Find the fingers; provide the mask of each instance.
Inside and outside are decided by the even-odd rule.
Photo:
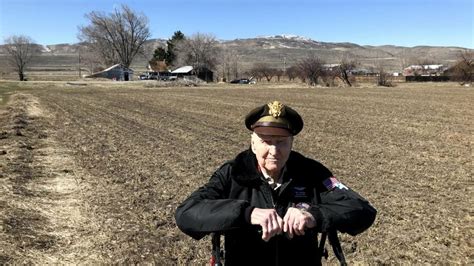
[[[310,213],[296,208],[290,207],[287,212],[283,219],[284,223],[283,231],[287,233],[290,240],[295,235],[305,235],[305,229],[315,227],[315,222],[314,218]]]
[[[287,234],[290,239],[294,237],[294,235],[304,235],[307,228],[311,228],[315,226],[315,219],[309,212],[295,208],[289,207],[283,220],[274,209],[268,209],[254,208],[251,214],[251,224],[260,225],[262,229],[262,238],[264,241],[268,241],[274,236],[283,232],[287,233]]]
[[[263,240],[267,241],[272,237],[272,233],[274,230],[273,231],[272,217],[268,217],[268,219],[265,219],[263,220],[262,229],[263,232],[262,237]]]
[[[289,218],[286,223],[287,223],[288,227],[288,231],[287,232],[290,239],[293,238],[294,233],[294,229],[296,221],[295,222],[294,216],[289,216]]]
[[[297,215],[298,214],[294,211],[299,211],[295,208],[289,208],[284,218],[283,217],[284,223],[284,232],[286,232],[287,233],[289,238],[293,238],[294,233],[297,220],[295,219]]]
[[[289,223],[286,221],[286,215],[283,222],[284,227],[283,225],[283,232],[288,233],[289,233],[290,227]]]
[[[296,235],[304,235],[305,233],[305,222],[303,219],[303,222],[295,222],[294,225],[294,231]]]
[[[263,229],[263,233],[262,238],[263,240],[267,241],[272,237],[282,232],[282,227],[283,221],[278,215],[274,209],[269,215],[267,219],[264,219],[262,227],[267,229]]]
[[[274,209],[266,209],[254,208],[251,214],[251,223],[262,226],[262,240],[268,241],[272,237],[277,234],[281,233],[283,229],[283,221]]]

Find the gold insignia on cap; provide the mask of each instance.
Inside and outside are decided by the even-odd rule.
[[[282,112],[284,112],[284,105],[281,103],[277,101],[273,101],[272,103],[268,103],[267,105],[269,108],[269,114],[273,116],[274,118],[278,118],[281,114],[282,116]]]

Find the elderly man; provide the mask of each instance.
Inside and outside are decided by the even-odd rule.
[[[216,232],[225,236],[225,265],[320,265],[324,252],[324,244],[327,235],[340,262],[345,263],[337,236],[337,231],[354,235],[358,234],[369,228],[375,219],[376,211],[366,200],[337,180],[329,170],[320,163],[304,156],[292,150],[293,137],[303,129],[303,120],[295,110],[278,102],[274,101],[251,111],[245,118],[245,125],[251,132],[251,148],[238,154],[236,158],[222,165],[211,177],[208,183],[194,192],[176,209],[176,223],[181,230],[195,239],[199,239],[212,232]],[[320,243],[318,247],[318,233],[321,233]]]

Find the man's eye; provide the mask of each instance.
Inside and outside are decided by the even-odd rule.
[[[281,140],[276,143],[281,146],[286,145],[287,142],[285,140]]]

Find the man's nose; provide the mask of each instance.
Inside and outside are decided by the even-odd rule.
[[[274,155],[278,153],[279,149],[277,146],[278,145],[276,145],[272,144],[274,145],[269,145],[269,150],[270,154]]]

